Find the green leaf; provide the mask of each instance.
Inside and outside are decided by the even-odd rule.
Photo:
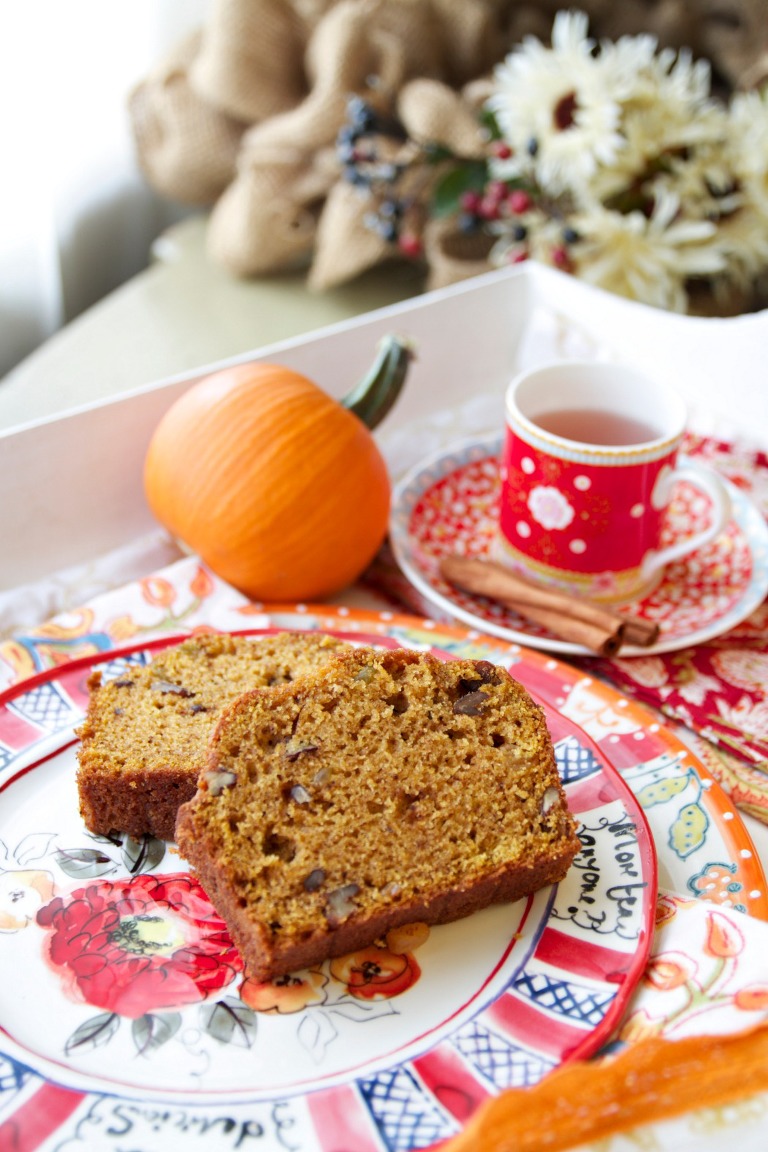
[[[484,161],[469,161],[449,170],[436,185],[433,196],[432,210],[435,217],[445,217],[459,210],[461,197],[467,191],[481,192],[487,183],[488,175]]]
[[[96,849],[58,849],[55,854],[55,861],[64,873],[73,878],[78,879],[92,878],[104,875],[117,870],[115,862],[108,856]]]
[[[111,1040],[120,1025],[120,1017],[115,1013],[102,1013],[80,1025],[66,1043],[64,1053],[69,1054],[77,1049],[84,1050],[103,1046]]]
[[[428,163],[433,164],[441,163],[451,159],[455,159],[455,155],[450,149],[443,145],[433,142],[429,142],[424,146],[425,156]]]
[[[146,1014],[132,1022],[132,1035],[138,1054],[144,1055],[156,1050],[172,1038],[181,1026],[182,1018],[181,1013],[167,1013],[163,1014]]]
[[[239,1047],[251,1047],[256,1039],[257,1018],[255,1013],[238,999],[226,997],[219,1001],[203,1005],[200,1010],[203,1029],[211,1036],[222,1044],[234,1044]]]
[[[122,858],[124,866],[133,875],[150,871],[161,863],[165,854],[165,845],[163,841],[151,836],[144,836],[138,839],[127,836],[123,839],[122,850]]]
[[[478,116],[481,124],[486,130],[492,140],[498,140],[502,138],[502,134],[495,116],[494,112],[485,105]]]

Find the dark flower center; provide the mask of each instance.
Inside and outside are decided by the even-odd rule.
[[[172,954],[184,941],[177,928],[164,917],[156,915],[138,915],[123,918],[110,936],[110,942],[125,951],[138,955]]]
[[[273,982],[276,987],[294,987],[299,986],[303,983],[301,979],[289,974],[275,978]]]
[[[575,113],[578,105],[576,93],[572,91],[563,96],[554,107],[553,114],[554,124],[558,130],[565,130],[569,128],[573,125],[575,118]]]

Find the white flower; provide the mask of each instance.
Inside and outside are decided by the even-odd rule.
[[[537,486],[531,490],[527,501],[528,507],[534,520],[547,530],[555,529],[559,530],[566,529],[575,516],[574,509],[563,493],[553,486]]]
[[[624,215],[597,205],[573,218],[573,223],[582,238],[576,253],[578,273],[586,280],[621,295],[674,311],[685,311],[687,304],[685,282],[688,277],[713,275],[725,269],[725,259],[714,243],[716,228],[712,221],[678,220],[679,202],[673,194],[661,189],[649,218],[639,211],[632,211]]]
[[[726,261],[726,270],[733,282],[744,289],[762,272],[768,267],[768,207],[743,200],[737,209],[720,220],[717,227],[717,243]]]
[[[727,161],[721,141],[717,144],[710,142],[680,154],[669,155],[665,163],[665,169],[654,176],[652,186],[655,190],[662,187],[675,195],[684,207],[686,216],[702,219],[714,219],[734,211],[742,204],[743,198],[737,188],[733,168]],[[723,138],[728,134],[728,122],[724,113],[720,113]]]
[[[768,209],[768,98],[754,91],[734,95],[730,105],[727,157],[732,170],[740,180],[751,185],[753,199],[761,200]]]
[[[768,92],[737,93],[727,106],[712,98],[710,65],[687,50],[661,49],[651,35],[623,36],[613,43],[588,38],[588,17],[582,11],[560,12],[554,19],[551,48],[530,36],[495,69],[495,92],[488,103],[512,155],[490,161],[491,175],[500,182],[522,179],[533,200],[523,214],[507,204],[486,226],[497,238],[489,258],[494,265],[529,257],[561,267],[607,290],[664,309],[686,312],[702,284],[730,310],[768,281]]]
[[[495,115],[502,133],[514,150],[512,160],[496,162],[493,173],[497,178],[507,179],[535,166],[536,178],[544,189],[556,195],[574,184],[587,181],[599,164],[611,164],[625,143],[618,129],[620,110],[611,91],[612,76],[592,54],[594,42],[587,38],[587,17],[582,13],[559,12],[554,21],[551,49],[547,49],[538,39],[529,36],[495,71],[497,90],[488,105]]]
[[[720,244],[729,261],[729,270],[737,283],[746,284],[768,267],[768,101],[757,92],[735,94],[731,102],[721,151],[724,169],[737,191],[721,208],[722,218],[718,228]]]
[[[693,61],[690,51],[684,49],[677,52],[667,47],[657,54],[650,63],[651,81],[655,89],[654,102],[672,109],[686,109],[691,113],[704,111],[709,104],[711,84],[711,71],[709,63],[702,59]],[[700,130],[695,124],[690,129],[695,133]]]
[[[728,131],[726,111],[713,105],[668,104],[658,92],[654,98],[634,101],[623,108],[621,126],[625,145],[611,166],[597,169],[589,186],[592,196],[603,201],[634,186],[639,179],[643,188],[648,180],[667,183],[685,205],[687,215],[704,216],[711,201],[710,186],[719,190],[732,186],[733,175],[729,165],[724,162],[723,140]],[[700,211],[697,206],[700,202],[704,205]],[[689,187],[681,186],[684,179]]]
[[[657,48],[657,41],[654,36],[647,34],[622,36],[615,42],[604,40],[600,42],[600,63],[616,99],[624,106],[640,98],[647,92],[649,75],[654,66],[654,60]]]

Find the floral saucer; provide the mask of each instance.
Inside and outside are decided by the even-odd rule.
[[[502,436],[494,434],[461,442],[426,460],[409,472],[395,488],[390,525],[390,542],[395,559],[409,582],[446,621],[459,620],[496,636],[553,652],[575,655],[590,654],[583,646],[558,638],[503,606],[452,586],[439,575],[439,560],[451,554],[490,558],[494,553],[500,485],[499,464]],[[663,653],[704,642],[733,628],[759,607],[768,592],[768,524],[746,495],[725,479],[732,506],[731,522],[715,541],[668,566],[660,583],[649,594],[626,605],[634,615],[660,624],[660,638],[652,648],[622,648],[622,655]],[[705,495],[686,483],[679,484],[670,507],[663,542],[664,546],[703,528],[708,520],[709,503]]]

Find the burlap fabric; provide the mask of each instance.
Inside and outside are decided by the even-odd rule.
[[[194,205],[208,205],[215,201],[234,177],[240,142],[248,124],[234,119],[216,105],[200,97],[190,84],[190,71],[200,51],[203,35],[199,33],[184,40],[129,96],[129,108],[140,162],[151,185],[166,198]]]
[[[369,206],[364,193],[342,180],[335,142],[352,94],[362,95],[370,104],[396,113],[413,141],[440,142],[463,157],[481,156],[485,143],[475,114],[487,94],[490,71],[527,32],[548,40],[554,15],[564,4],[555,0],[527,3],[509,0],[216,0],[208,24],[159,65],[130,95],[129,110],[140,162],[150,184],[166,198],[211,209],[207,238],[211,257],[239,276],[261,275],[305,264],[311,286],[321,290],[350,279],[393,254],[391,244],[365,224]],[[590,14],[592,34],[609,38],[650,30],[664,46],[687,47],[711,60],[717,81],[730,88],[752,85],[768,77],[768,23],[764,0],[586,0],[577,5]],[[441,221],[428,221],[423,235],[428,287],[450,283],[487,268],[485,240],[455,236]],[[413,174],[414,186],[400,191],[426,203],[437,170]]]

